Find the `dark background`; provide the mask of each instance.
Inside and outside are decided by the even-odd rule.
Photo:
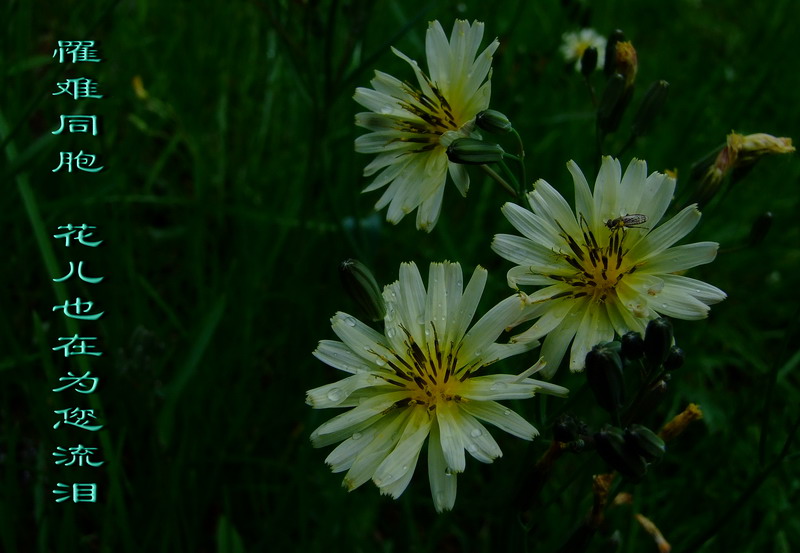
[[[381,496],[370,482],[349,495],[322,462],[330,449],[313,450],[308,434],[334,413],[312,411],[304,402],[304,392],[341,376],[310,356],[319,339],[333,339],[328,319],[336,310],[356,311],[338,284],[337,263],[350,256],[370,264],[381,284],[395,280],[400,262],[458,260],[468,275],[479,262],[491,272],[481,311],[506,296],[505,273],[511,266],[490,251],[491,236],[511,229],[499,212],[505,192],[476,171],[466,200],[448,184],[441,220],[430,235],[415,231],[413,214],[394,228],[371,209],[379,193],[362,195],[362,170],[372,157],[353,152],[354,87],[367,85],[375,68],[411,80],[411,70],[388,50],[393,44],[423,65],[426,22],[438,18],[448,33],[455,18],[486,21],[485,46],[495,35],[502,41],[494,60],[492,107],[508,114],[526,142],[529,179],[544,178],[569,196],[572,187],[564,163],[573,158],[592,181],[595,161],[594,113],[586,86],[558,52],[562,33],[589,25],[604,34],[621,27],[637,49],[640,62],[634,106],[653,80],[671,82],[669,103],[652,132],[622,156],[623,167],[633,155],[647,160],[651,170],[678,170],[678,195],[692,193],[687,176],[692,163],[723,143],[729,131],[799,136],[797,31],[800,5],[790,0],[768,2],[679,0],[674,2],[450,2],[338,0],[333,1],[7,1],[2,4],[0,122],[4,256],[0,306],[0,548],[6,552],[555,551],[581,522],[591,505],[591,475],[608,470],[595,455],[565,456],[556,466],[531,521],[523,523],[510,498],[549,443],[553,418],[566,409],[596,426],[605,421],[578,376],[562,368],[554,381],[572,389],[571,400],[524,401],[513,406],[543,431],[532,445],[495,432],[505,456],[488,467],[470,460],[453,513],[435,514],[423,464],[398,502]],[[689,274],[717,285],[730,295],[704,322],[676,322],[676,339],[688,358],[648,423],[656,429],[690,402],[700,403],[706,418],[688,429],[639,485],[624,484],[634,505],[614,507],[590,551],[656,551],[632,513],[646,514],[678,551],[789,551],[800,546],[798,449],[774,463],[799,412],[797,300],[800,242],[797,221],[800,166],[796,155],[764,160],[742,181],[719,192],[690,239],[721,242],[718,260]],[[58,40],[95,39],[104,63],[57,64],[51,55]],[[60,115],[77,112],[102,116],[101,136],[51,135]],[[52,451],[78,444],[100,447],[100,468],[56,467]],[[55,429],[55,410],[75,406],[94,408],[104,430]],[[59,80],[80,75],[96,79],[104,99],[79,101],[52,95]],[[65,223],[96,225],[100,248],[66,248],[51,236]],[[61,357],[50,349],[76,331],[98,337],[103,357]],[[97,153],[103,173],[53,173],[60,151]],[[51,307],[77,297],[92,300],[105,314],[99,321],[70,323]],[[57,482],[97,482],[98,503],[54,503]],[[101,377],[97,393],[50,392],[67,370]],[[50,281],[66,273],[69,261],[84,260],[90,275],[107,277],[101,285]],[[773,228],[757,247],[744,247],[754,219],[767,210],[774,214]],[[626,140],[630,113],[603,151],[614,155]],[[512,361],[497,370],[520,371]],[[618,550],[607,539],[616,531]]]

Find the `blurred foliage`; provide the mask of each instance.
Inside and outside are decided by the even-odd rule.
[[[526,142],[529,179],[544,178],[569,196],[572,187],[564,163],[572,158],[591,175],[595,161],[594,111],[583,78],[557,54],[562,33],[589,25],[605,35],[620,27],[638,50],[639,68],[633,106],[659,78],[671,83],[664,115],[621,158],[644,157],[652,170],[678,170],[678,200],[690,195],[686,178],[693,163],[723,143],[731,130],[789,136],[800,128],[795,22],[800,20],[799,3],[691,0],[648,2],[631,0],[491,3],[472,1],[264,0],[211,2],[9,0],[2,5],[0,117],[3,224],[8,248],[0,300],[10,316],[0,319],[0,549],[7,552],[556,551],[583,520],[591,505],[591,475],[608,470],[595,456],[563,455],[526,519],[511,501],[532,467],[547,449],[554,419],[566,410],[597,428],[604,420],[581,376],[559,371],[555,381],[573,391],[568,402],[543,398],[514,405],[543,432],[532,445],[498,435],[505,456],[490,467],[469,461],[454,512],[437,517],[430,500],[424,463],[400,501],[381,497],[370,483],[348,495],[323,462],[327,452],[311,449],[307,435],[331,414],[306,407],[303,392],[337,377],[310,355],[318,340],[334,337],[327,320],[335,311],[356,309],[338,285],[337,263],[354,256],[370,266],[381,284],[395,280],[400,261],[458,260],[467,272],[480,263],[491,272],[482,309],[506,296],[505,263],[488,248],[493,234],[511,229],[499,212],[505,192],[476,170],[466,200],[448,185],[442,217],[430,236],[415,230],[413,215],[394,228],[371,210],[378,194],[360,194],[369,157],[354,153],[353,90],[368,83],[375,68],[410,80],[411,70],[388,50],[391,44],[422,62],[426,21],[438,18],[448,30],[454,17],[485,20],[488,39],[501,38],[494,65],[492,107],[508,115]],[[706,418],[687,429],[641,483],[618,488],[632,494],[632,505],[613,506],[589,551],[655,551],[655,544],[632,516],[640,512],[654,522],[677,551],[789,551],[800,547],[800,475],[795,444],[786,461],[773,466],[800,406],[798,332],[800,165],[795,154],[762,161],[736,186],[727,185],[704,209],[704,219],[690,238],[721,242],[718,260],[691,273],[729,293],[704,322],[674,322],[676,341],[686,352],[686,365],[674,374],[667,399],[647,419],[657,428],[691,402],[700,403]],[[76,296],[93,299],[107,314],[98,321],[77,326],[100,337],[102,357],[79,361],[56,356],[50,349],[70,327],[50,307]],[[59,65],[50,57],[57,40],[97,39],[104,64]],[[51,392],[60,375],[87,367],[102,380],[93,400]],[[93,407],[106,428],[97,434],[51,426],[67,403]],[[55,466],[51,453],[78,442],[99,447],[106,464],[98,469]],[[96,152],[108,169],[98,175],[53,173],[60,150]],[[59,113],[100,114],[104,129],[99,137],[52,135]],[[96,224],[101,248],[68,249],[50,237],[60,224]],[[64,75],[98,79],[103,99],[79,102],[51,94]],[[54,503],[55,483],[97,481],[101,496],[97,504]],[[98,285],[50,282],[69,260],[82,260],[107,280]],[[774,213],[772,229],[759,246],[745,247],[752,223],[766,210]],[[603,149],[614,155],[624,146],[631,125],[630,113]],[[738,506],[722,527],[718,520],[731,505]]]

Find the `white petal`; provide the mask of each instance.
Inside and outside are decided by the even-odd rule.
[[[337,312],[331,320],[331,325],[335,334],[355,353],[372,364],[380,366],[380,356],[387,352],[388,344],[385,337],[355,318],[343,312]]]
[[[355,391],[362,388],[380,386],[386,383],[376,375],[368,373],[360,373],[327,385],[310,390],[306,392],[306,403],[316,409],[329,408],[338,406],[350,396]],[[385,391],[389,391],[388,387]]]
[[[449,173],[455,185],[462,197],[466,197],[469,188],[470,182],[469,174],[465,165],[454,163],[448,163],[448,169]]]
[[[709,263],[715,259],[719,244],[712,242],[699,242],[670,248],[651,258],[642,266],[643,271],[656,274],[661,273],[671,273],[688,269],[697,266]]]
[[[701,215],[694,204],[684,209],[674,217],[649,233],[635,245],[625,258],[636,260],[643,260],[651,258],[664,250],[691,232],[700,220]]]
[[[460,410],[458,417],[465,443],[465,448],[467,452],[480,462],[487,463],[491,463],[494,459],[502,456],[502,451],[487,429],[471,415]]]
[[[510,288],[518,289],[518,285],[536,285],[543,286],[553,284],[553,280],[547,277],[537,273],[533,273],[530,266],[523,266],[519,265],[510,269],[507,273],[507,281]]]
[[[516,375],[497,374],[468,378],[459,389],[459,395],[465,398],[476,401],[504,400],[509,399],[525,399],[533,397],[539,389],[538,382],[531,379],[524,379],[520,381]]]
[[[586,354],[597,344],[613,340],[614,336],[614,330],[606,314],[606,310],[604,306],[590,303],[584,314],[583,318],[576,334],[571,351],[570,362],[570,369],[572,372],[583,370],[585,363]]]
[[[381,188],[391,182],[406,171],[413,160],[412,156],[408,156],[399,159],[394,158],[393,164],[387,167],[374,179],[372,183],[365,188],[362,193],[370,192]],[[368,177],[367,169],[365,169],[364,175]],[[379,155],[377,159],[381,159]]]
[[[579,214],[583,214],[587,221],[591,222],[595,220],[593,198],[587,181],[584,175],[578,166],[574,161],[570,160],[566,165],[573,178],[575,200],[576,206],[575,213]]]
[[[365,400],[360,405],[325,422],[310,435],[313,447],[320,447],[341,441],[364,429],[384,415],[384,411],[390,408],[396,402],[409,396],[406,391],[380,394]]]
[[[508,220],[522,235],[531,240],[534,244],[544,246],[554,243],[554,237],[551,231],[543,226],[535,215],[528,210],[512,202],[508,202],[500,209]]]
[[[370,479],[374,474],[377,468],[390,453],[398,442],[411,413],[411,409],[404,409],[399,412],[387,414],[385,419],[376,424],[377,430],[372,439],[357,455],[343,481],[344,486],[351,491]]]
[[[337,446],[328,456],[325,461],[331,468],[332,472],[336,473],[349,470],[355,459],[371,442],[375,437],[381,424],[374,424],[362,432],[358,432]],[[385,425],[389,421],[380,421]]]
[[[418,211],[416,223],[417,229],[427,232],[431,232],[435,226],[441,213],[441,209],[445,186],[440,186],[427,198],[421,204]]]
[[[505,431],[513,435],[526,440],[531,440],[539,434],[535,427],[534,427],[518,414],[502,405],[493,401],[473,401],[461,404],[461,408],[468,413]]]
[[[529,239],[514,235],[496,234],[491,245],[492,250],[502,257],[518,265],[534,267],[536,272],[559,274],[573,274],[576,269],[561,261],[560,256],[544,245],[536,243]]]
[[[633,212],[643,214],[648,218],[646,225],[652,228],[656,227],[671,203],[675,188],[676,182],[674,178],[665,175],[654,171],[645,181],[644,190],[639,205],[635,208]]]
[[[442,402],[437,405],[436,414],[440,432],[440,442],[446,463],[450,470],[456,472],[463,472],[465,468],[464,444],[461,430],[457,423],[454,412],[459,408],[449,402]]]
[[[545,181],[541,179],[534,183],[533,193],[528,195],[533,208],[536,213],[557,223],[571,236],[580,236],[580,230],[572,210],[561,194]]]
[[[321,361],[332,367],[349,373],[368,372],[373,371],[376,367],[359,356],[354,353],[352,349],[342,342],[330,340],[321,340],[317,348],[312,354]]]
[[[525,332],[526,339],[537,339],[546,335],[562,323],[564,319],[577,304],[572,298],[560,298],[547,303],[548,308],[544,313],[536,322],[536,323]]]
[[[577,321],[567,320],[548,334],[542,345],[541,356],[544,357],[547,364],[542,373],[543,378],[547,379],[551,378],[555,374],[559,367],[565,354],[567,347],[574,337],[578,327]],[[579,313],[582,307],[577,307],[573,313]]]
[[[498,338],[503,331],[519,320],[525,306],[517,295],[505,299],[488,311],[467,333],[463,339],[461,351],[459,353],[459,368],[470,362],[474,358],[480,356],[481,351],[485,349]]]
[[[597,232],[603,221],[618,217],[618,199],[621,176],[621,167],[619,161],[608,156],[604,156],[602,160],[602,164],[595,183],[594,194],[595,216],[598,218],[592,222],[593,226],[593,231]]]
[[[631,214],[636,214],[641,212],[636,211],[640,204],[645,188],[647,166],[646,162],[633,158],[629,164],[621,181],[620,185],[618,203],[618,211],[616,217]]]
[[[399,283],[400,289],[397,306],[398,313],[401,317],[405,328],[409,331],[416,342],[423,348],[426,343],[424,332],[424,323],[426,292],[422,279],[416,264],[412,263],[402,263],[400,269]]]
[[[477,266],[460,300],[456,316],[449,322],[446,341],[456,343],[460,342],[473,318],[483,292],[486,282],[488,273],[482,266]]]
[[[727,296],[723,291],[716,287],[704,282],[695,279],[677,275],[662,275],[665,284],[665,288],[672,288],[679,294],[683,294],[690,295],[708,305],[714,304],[724,300]]]
[[[429,433],[431,423],[431,419],[425,407],[419,406],[413,409],[405,428],[395,448],[383,461],[377,468],[373,477],[373,481],[382,491],[396,498],[400,495],[407,485],[414,470],[422,446]],[[397,487],[389,487],[398,481],[402,481],[404,485]]]
[[[456,473],[448,469],[441,446],[438,423],[435,419],[431,427],[430,439],[428,445],[428,463],[429,481],[435,508],[437,512],[441,512],[452,509],[456,498],[457,486],[457,478]]]
[[[674,287],[665,287],[656,299],[650,303],[651,307],[661,314],[680,319],[691,320],[697,320],[706,318],[710,309],[708,305],[679,289]]]

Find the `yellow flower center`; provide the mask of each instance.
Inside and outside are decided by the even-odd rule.
[[[407,405],[425,405],[431,411],[435,410],[438,403],[448,401],[465,401],[457,392],[460,385],[469,375],[474,370],[481,366],[481,361],[477,358],[474,364],[459,369],[457,356],[460,345],[456,348],[452,342],[446,345],[443,352],[435,327],[431,325],[433,332],[433,350],[429,340],[425,352],[405,328],[401,327],[406,335],[404,355],[394,351],[392,358],[383,358],[390,370],[394,372],[397,379],[383,377],[388,383],[407,390],[409,394]]]
[[[399,102],[402,108],[422,120],[420,121],[398,121],[395,125],[395,129],[402,132],[414,133],[421,136],[396,138],[396,140],[404,142],[414,142],[423,144],[417,152],[427,151],[436,147],[441,137],[445,132],[458,130],[461,126],[458,122],[449,103],[436,85],[425,77],[429,86],[433,93],[433,98],[406,82],[403,87],[413,100]]]
[[[548,275],[549,277],[569,284],[574,289],[558,295],[557,297],[570,296],[576,298],[587,296],[600,303],[616,295],[616,287],[626,275],[635,272],[637,266],[626,263],[625,256],[629,251],[624,246],[628,231],[624,226],[616,226],[608,229],[608,241],[600,244],[584,219],[581,215],[582,241],[578,241],[564,231],[560,224],[561,233],[572,253],[563,253],[564,259],[578,271],[570,276]]]

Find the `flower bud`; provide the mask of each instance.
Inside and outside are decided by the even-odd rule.
[[[598,52],[596,48],[590,46],[584,50],[583,54],[581,57],[580,64],[581,72],[584,77],[589,77],[593,73],[597,66],[598,58]]]
[[[618,353],[615,349],[604,344],[595,346],[587,353],[585,363],[587,379],[589,386],[592,390],[599,405],[610,413],[617,413],[621,407],[624,397],[624,379],[622,371],[622,362]]]
[[[644,354],[644,341],[640,334],[634,331],[629,331],[622,336],[621,341],[621,355],[627,360],[636,360],[641,358]]]
[[[669,85],[667,81],[661,80],[651,85],[640,105],[633,122],[632,129],[633,134],[638,137],[644,135],[649,129],[655,118],[661,111],[667,98]]]
[[[451,143],[447,149],[447,154],[450,161],[461,164],[474,164],[478,165],[502,161],[504,152],[502,147],[498,145],[471,138],[459,138]]]
[[[605,89],[600,100],[597,112],[597,123],[602,132],[606,133],[614,132],[618,127],[625,108],[630,100],[630,96],[627,92],[625,86],[625,79],[623,75],[619,74],[614,74],[608,81]]]
[[[555,441],[562,443],[568,443],[577,439],[579,435],[578,430],[578,422],[571,416],[566,414],[559,417],[556,421],[553,427],[553,436]]]
[[[673,342],[673,332],[671,323],[666,318],[658,318],[649,322],[646,328],[644,343],[644,349],[645,355],[650,364],[655,367],[661,365],[669,352]]]
[[[728,144],[734,143],[739,153],[739,164],[752,163],[762,156],[769,154],[780,154],[791,153],[795,151],[791,138],[781,137],[777,137],[764,133],[758,133],[743,136],[732,133],[728,138]]]
[[[618,42],[625,41],[624,33],[618,29],[611,33],[608,39],[606,47],[604,63],[604,72],[607,77],[611,77],[616,71],[616,46]]]
[[[378,321],[383,319],[386,313],[384,300],[377,282],[369,269],[362,263],[353,259],[349,259],[341,263],[339,272],[342,285],[346,292],[356,303],[366,317],[373,321]]]
[[[479,112],[476,116],[476,123],[478,127],[494,134],[504,134],[510,132],[513,128],[513,127],[510,121],[505,115],[498,111],[489,109]]]
[[[672,346],[669,351],[663,364],[664,369],[668,371],[673,371],[678,369],[684,364],[685,358],[685,353],[679,346]]]
[[[640,455],[646,462],[652,462],[662,458],[666,450],[664,442],[661,438],[649,429],[641,425],[633,424],[625,432],[625,442],[632,451]]]
[[[606,424],[594,437],[595,447],[600,457],[621,474],[634,479],[638,479],[646,473],[646,464],[643,458],[626,444],[624,433],[618,428]]]

